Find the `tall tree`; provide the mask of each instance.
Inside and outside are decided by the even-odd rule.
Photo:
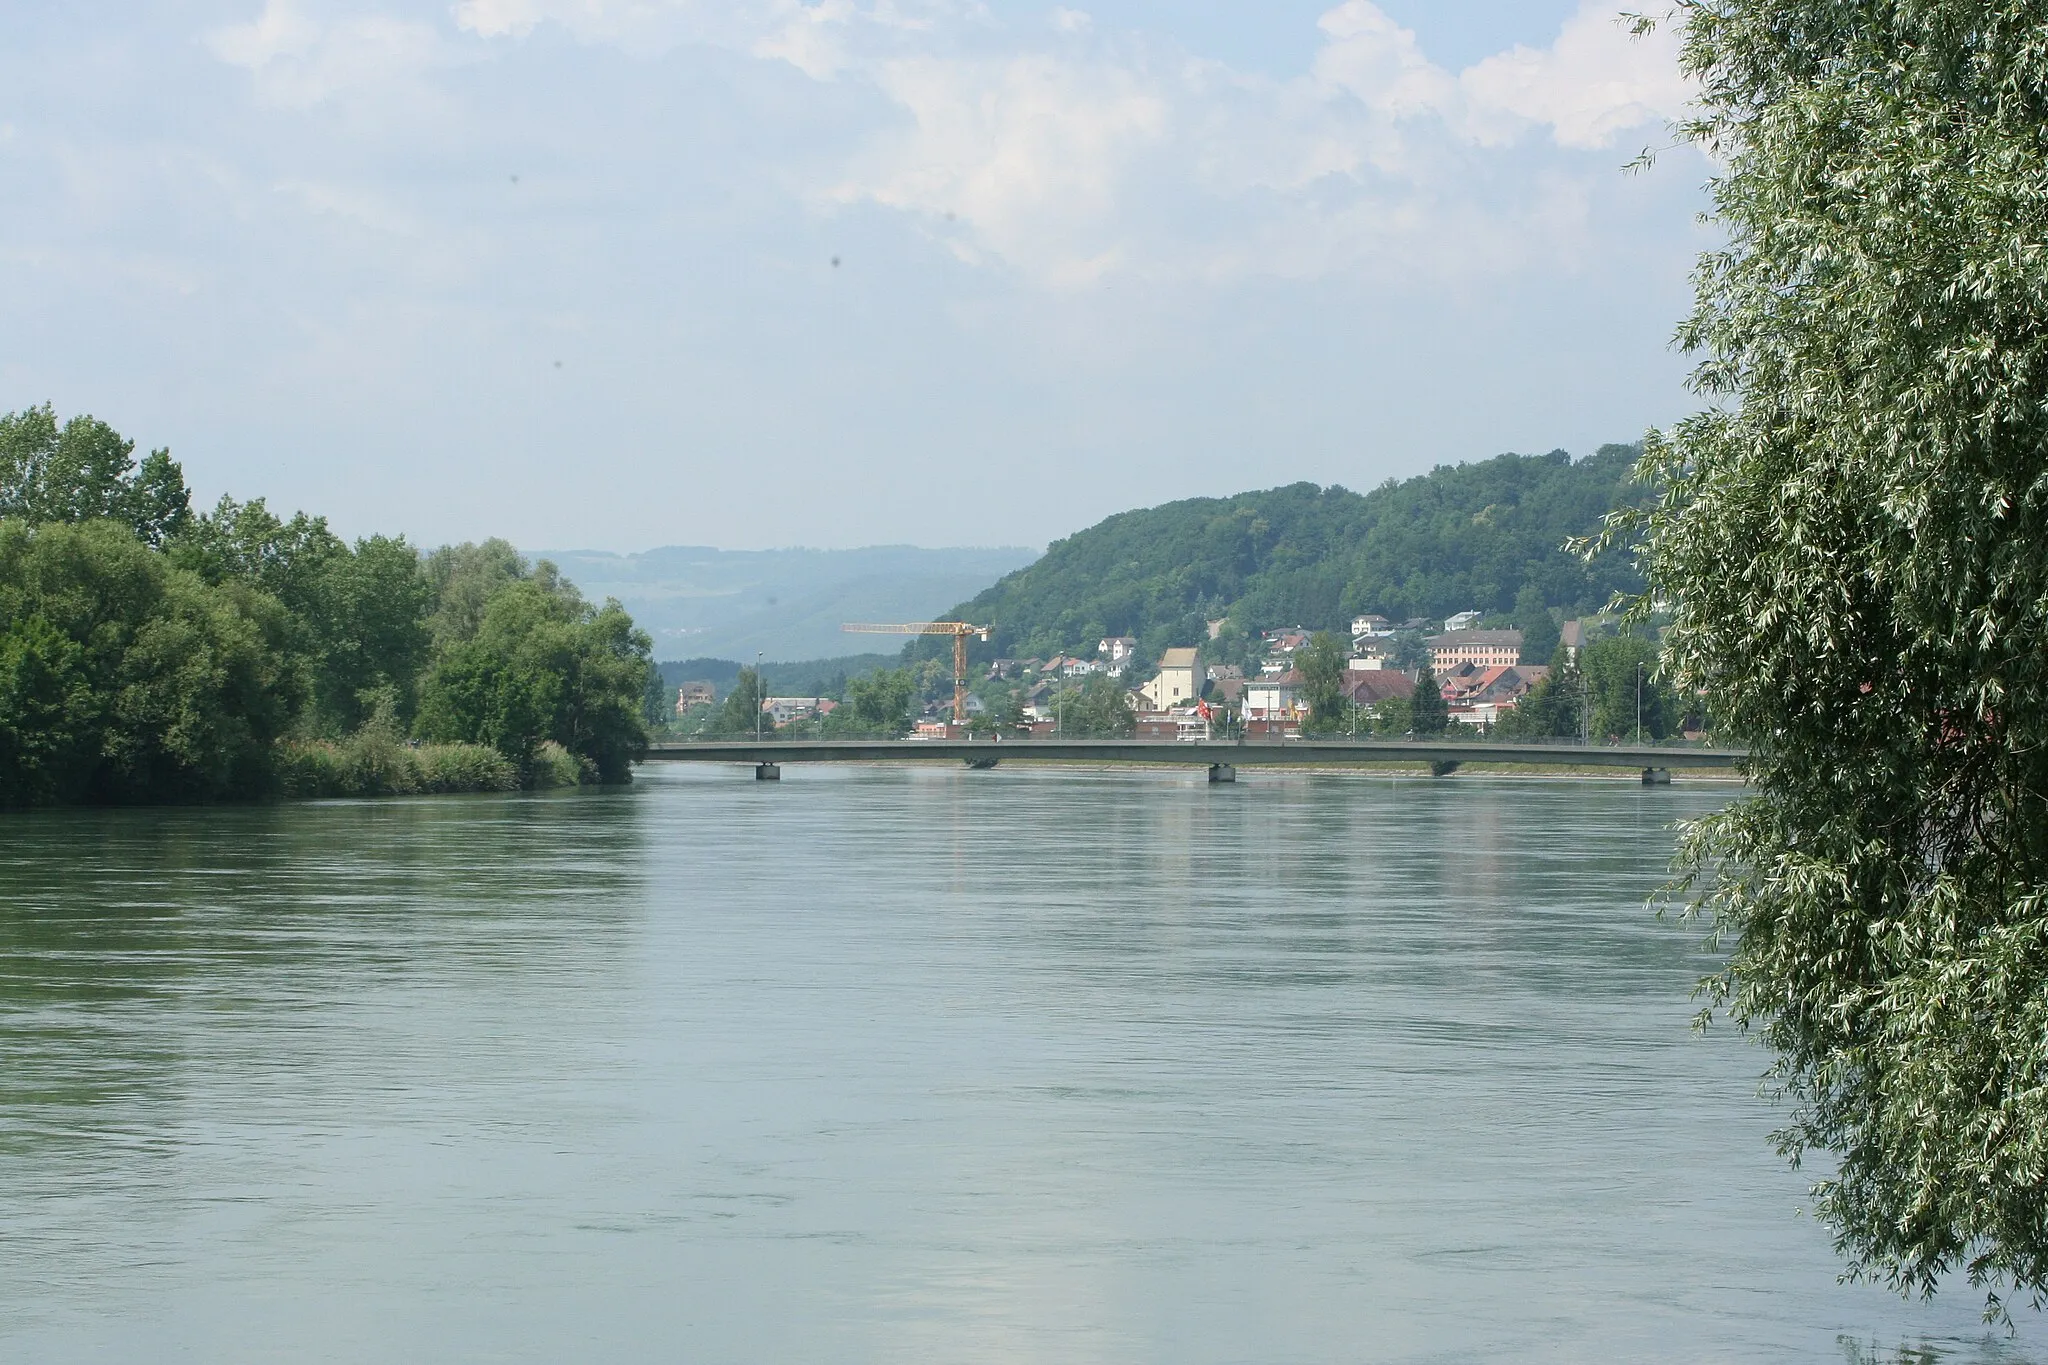
[[[1420,735],[1442,735],[1449,726],[1448,709],[1431,669],[1425,665],[1409,700],[1410,721],[1413,733]]]
[[[1338,728],[1349,710],[1344,691],[1344,673],[1347,660],[1345,645],[1333,632],[1318,632],[1296,655],[1296,666],[1303,678],[1303,694],[1308,706],[1312,728],[1326,731]]]
[[[1561,634],[1560,627],[1537,589],[1532,585],[1527,585],[1518,593],[1512,615],[1513,622],[1523,633],[1521,661],[1532,664],[1549,659],[1558,647]]]
[[[1682,690],[1705,689],[1720,730],[1750,745],[1748,795],[1687,832],[1681,865],[1733,950],[1712,997],[1775,1049],[1774,1081],[1791,1107],[1780,1150],[1833,1154],[1815,1198],[1854,1274],[1925,1292],[1956,1271],[1987,1292],[2048,1293],[2048,693],[2048,138],[2048,55],[2039,3],[1989,0],[1682,0],[1684,69],[1699,82],[1701,115],[1685,129],[1723,168],[1711,186],[1724,246],[1702,258],[1683,342],[1701,357],[1694,381],[1716,404],[1647,444],[1640,472],[1658,496],[1647,516],[1614,529],[1645,536],[1649,592],[1675,605],[1665,664]]]
[[[728,694],[723,704],[719,729],[728,734],[749,737],[773,729],[761,717],[767,694],[761,673],[753,667],[741,668],[734,687]]]
[[[190,520],[189,496],[180,466],[163,450],[152,451],[138,467],[133,457],[134,444],[100,419],[76,415],[59,426],[50,404],[0,415],[0,516],[40,523],[110,519],[128,527],[147,543],[158,546]]]
[[[1580,669],[1585,687],[1589,732],[1595,740],[1628,741],[1662,739],[1676,733],[1680,717],[1676,697],[1658,669],[1658,647],[1641,638],[1617,634],[1597,641],[1582,650]]]

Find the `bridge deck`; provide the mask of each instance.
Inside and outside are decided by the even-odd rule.
[[[1384,763],[1477,763],[1646,769],[1731,769],[1746,757],[1743,750],[1686,746],[1649,746],[1387,740],[1311,740],[1276,742],[1085,740],[925,741],[838,740],[779,742],[674,742],[651,745],[648,760],[767,764],[931,761],[968,762],[1067,762],[1255,766],[1342,766]]]

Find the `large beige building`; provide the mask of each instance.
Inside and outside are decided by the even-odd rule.
[[[1522,631],[1516,630],[1496,630],[1464,629],[1433,637],[1427,641],[1433,673],[1442,674],[1461,665],[1470,664],[1480,667],[1513,667],[1521,662]]]
[[[1205,675],[1198,648],[1169,648],[1162,655],[1157,676],[1143,685],[1140,690],[1155,711],[1162,711],[1191,703],[1200,697]]]

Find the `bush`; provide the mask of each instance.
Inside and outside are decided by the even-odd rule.
[[[419,789],[423,793],[506,791],[517,788],[517,773],[513,765],[494,749],[483,745],[455,743],[423,745],[412,751]]]
[[[409,748],[381,730],[368,729],[346,740],[290,742],[280,746],[278,766],[282,791],[289,797],[359,797],[429,793],[505,791],[517,789],[517,772],[509,761],[488,746],[469,744],[439,744]]]
[[[532,785],[537,789],[571,787],[598,780],[595,765],[588,759],[581,759],[570,753],[559,743],[548,741],[540,745],[533,760]]]

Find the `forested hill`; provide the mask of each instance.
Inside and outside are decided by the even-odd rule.
[[[1544,606],[1575,613],[1597,610],[1617,589],[1637,586],[1633,564],[1617,553],[1588,564],[1562,549],[1567,537],[1589,533],[1630,490],[1626,476],[1639,451],[1634,445],[1609,445],[1576,462],[1563,450],[1536,457],[1510,454],[1388,483],[1366,494],[1305,483],[1218,499],[1191,499],[1119,514],[1050,546],[1045,555],[957,608],[953,618],[995,625],[996,635],[976,653],[1022,657],[1091,652],[1103,635],[1135,635],[1143,655],[1205,638],[1207,621],[1227,617],[1233,639],[1277,627],[1342,628],[1357,613],[1377,613],[1396,621],[1472,609],[1508,615],[1532,602],[1522,591],[1531,587]],[[915,641],[912,654],[930,653],[944,642]]]

